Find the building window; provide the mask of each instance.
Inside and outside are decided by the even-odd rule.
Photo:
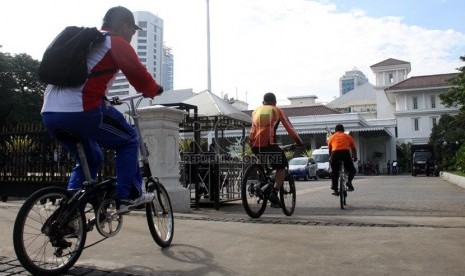
[[[147,31],[141,30],[139,30],[138,33],[138,37],[147,37]]]
[[[138,26],[142,28],[147,28],[147,22],[145,21],[138,21]]]
[[[127,95],[130,93],[127,91],[119,91],[115,92],[109,92],[109,95],[113,96],[122,95]]]
[[[138,39],[138,43],[147,43],[147,40],[145,39]]]
[[[393,73],[389,73],[389,83],[392,84],[394,83],[394,77]]]
[[[147,49],[147,46],[145,45],[138,45],[138,47],[136,48],[141,49]]]
[[[128,89],[129,87],[129,85],[115,85],[110,89]]]
[[[434,95],[432,96],[431,97],[431,108],[434,108],[432,109],[436,108],[436,96]]]
[[[418,98],[417,97],[413,97],[412,99],[413,109],[418,109]]]
[[[121,78],[119,79],[115,79],[113,83],[114,85],[117,84],[122,83],[126,83],[127,81],[127,79],[125,78]]]
[[[413,127],[414,131],[419,131],[419,118],[413,118]]]
[[[437,125],[437,119],[439,118],[435,117],[433,117],[431,118],[432,126],[433,127]]]

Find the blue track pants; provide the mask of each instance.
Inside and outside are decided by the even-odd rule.
[[[68,130],[82,139],[85,152],[91,175],[94,180],[101,168],[103,159],[103,154],[100,146],[106,149],[112,149],[116,151],[115,160],[116,164],[117,186],[116,196],[118,200],[125,199],[129,199],[131,194],[131,189],[134,194],[134,188],[138,191],[139,195],[142,193],[142,179],[139,167],[139,138],[135,130],[126,120],[121,113],[112,106],[104,102],[100,107],[94,110],[82,112],[45,112],[42,114],[44,124],[48,132],[55,137],[56,130]],[[81,187],[85,179],[76,148],[76,144],[68,141],[61,141],[64,146],[74,157],[76,161],[76,165],[73,170],[69,182],[68,189],[75,190]]]

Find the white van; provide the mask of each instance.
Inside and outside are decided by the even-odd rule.
[[[329,151],[327,146],[323,146],[318,149],[315,149],[312,154],[312,157],[317,164],[318,165],[317,172],[318,177],[322,178],[327,177],[328,177],[329,179],[331,170],[330,171],[329,156]]]

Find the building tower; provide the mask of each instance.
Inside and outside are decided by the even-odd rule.
[[[135,50],[141,61],[147,68],[148,72],[152,74],[159,84],[163,85],[162,80],[164,79],[162,75],[162,69],[164,52],[163,45],[163,20],[157,16],[147,11],[137,11],[133,13],[137,25],[143,29],[138,31],[137,31],[132,40],[131,45]],[[131,86],[123,74],[119,72],[109,92],[109,96],[127,95],[136,93],[135,89]]]
[[[411,66],[410,62],[400,60],[391,58],[390,58],[378,63],[371,66],[370,67],[375,75],[376,77],[376,87],[380,87],[385,88],[396,84],[407,79],[409,74],[411,70]]]
[[[164,46],[163,49],[162,73],[161,84],[165,91],[172,90],[173,90],[173,81],[174,63],[173,56],[171,52],[172,49],[170,47]]]
[[[340,88],[340,96],[341,96],[352,90],[353,90],[358,86],[368,83],[368,79],[367,78],[361,71],[356,68],[354,68],[354,69],[350,71],[346,71],[344,75],[340,78],[339,84]]]

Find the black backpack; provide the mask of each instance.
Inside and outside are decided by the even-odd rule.
[[[87,70],[87,56],[93,44],[105,41],[105,35],[95,28],[69,26],[64,29],[52,42],[48,47],[45,52],[39,67],[38,75],[40,80],[48,84],[71,87],[81,85],[90,77],[107,73],[115,72],[117,68],[105,70],[88,75]]]

